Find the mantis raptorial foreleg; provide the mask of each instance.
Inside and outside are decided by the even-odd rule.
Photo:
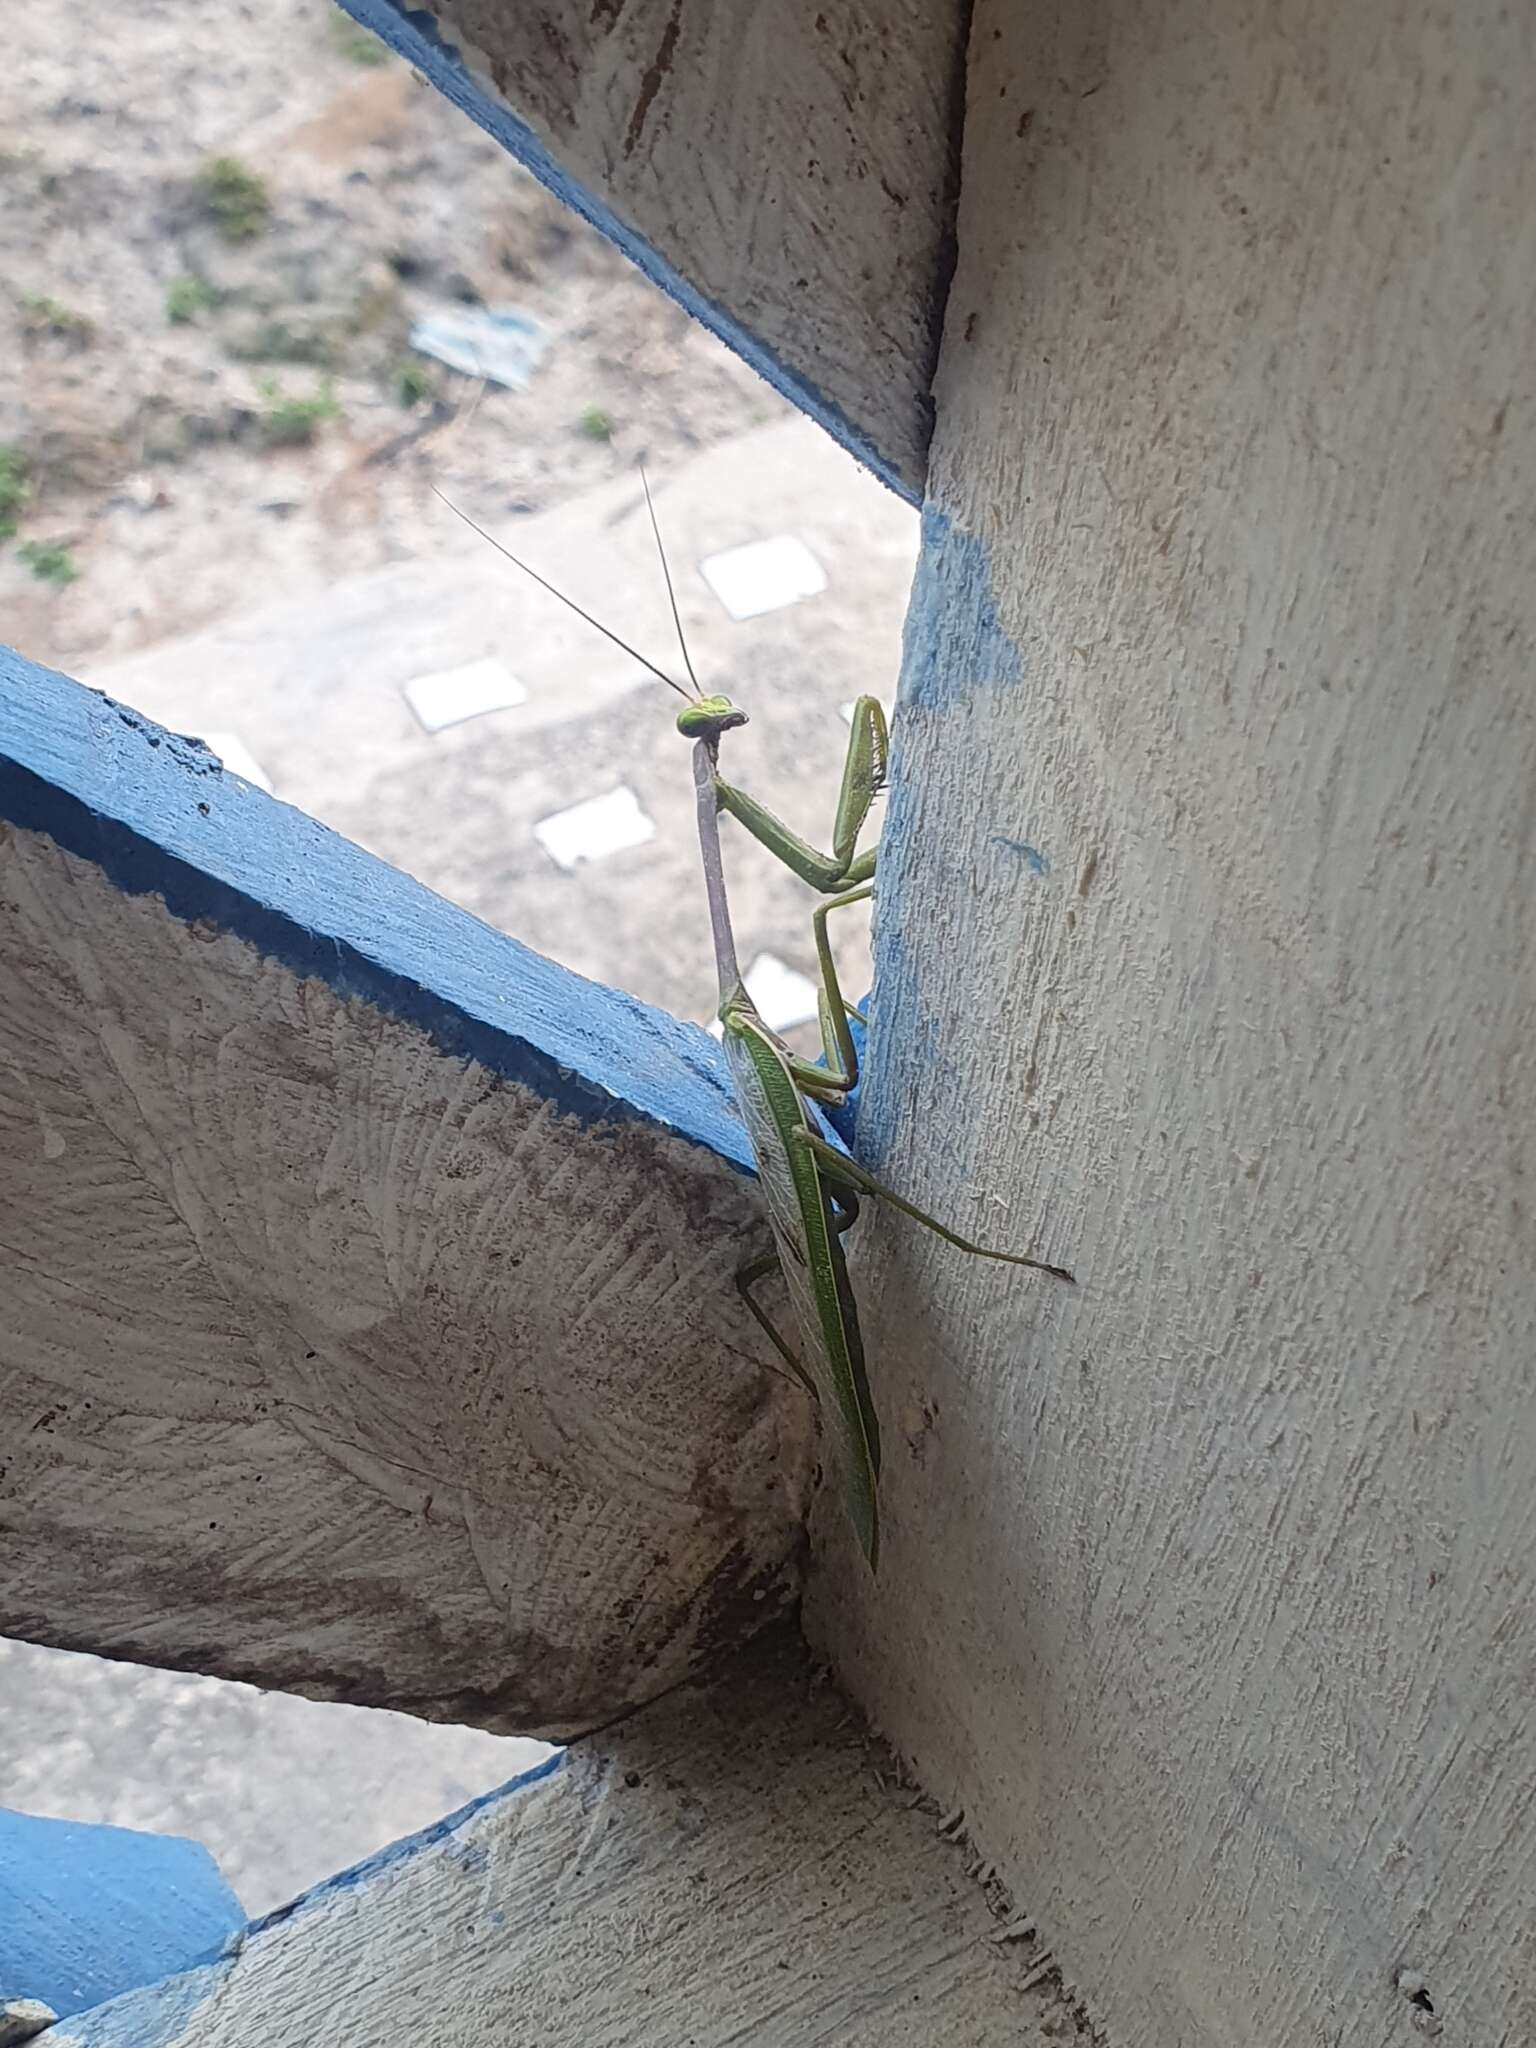
[[[730,813],[767,849],[817,892],[830,895],[872,878],[877,855],[873,847],[860,856],[856,845],[873,803],[886,783],[889,749],[885,715],[877,700],[867,695],[857,698],[851,716],[849,742],[834,821],[832,854],[823,854],[805,841],[755,799],[716,775],[716,789],[720,807]]]
[[[808,1093],[820,1099],[846,1096],[858,1083],[858,1054],[847,1023],[850,1010],[841,993],[827,930],[828,913],[871,898],[877,854],[873,847],[860,854],[856,845],[873,803],[885,785],[888,763],[888,736],[883,710],[876,699],[862,695],[853,706],[848,747],[834,820],[833,851],[827,856],[808,844],[756,800],[715,774],[716,801],[770,853],[828,900],[817,907],[812,919],[820,973],[818,1014],[825,1065],[820,1067],[789,1055],[796,1082]]]

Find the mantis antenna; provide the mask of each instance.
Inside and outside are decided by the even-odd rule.
[[[522,572],[644,668],[690,702],[695,701],[687,689],[528,565],[432,484],[428,486],[455,515]],[[683,646],[684,660],[697,695],[699,689]],[[669,598],[673,590],[669,574],[667,580]],[[674,619],[678,616],[674,597],[672,603]],[[651,516],[654,528],[655,516],[652,508]],[[646,497],[649,506],[650,498],[647,486]],[[682,631],[679,621],[678,630],[681,641]],[[667,565],[663,554],[663,570]]]
[[[650,521],[657,546],[672,613],[686,671],[692,684],[696,698],[702,698],[704,693],[693,670],[679,611],[667,558],[644,466],[639,464],[639,471]]]

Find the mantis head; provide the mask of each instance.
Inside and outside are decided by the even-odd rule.
[[[701,696],[689,701],[677,716],[677,728],[684,738],[713,740],[726,731],[744,726],[749,716],[724,695]]]

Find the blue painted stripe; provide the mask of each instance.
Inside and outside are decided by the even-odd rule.
[[[312,977],[422,1029],[441,1050],[528,1086],[561,1112],[591,1124],[640,1122],[676,1133],[751,1172],[750,1146],[734,1105],[722,1052],[705,1031],[565,970],[488,926],[307,816],[230,775],[201,742],[172,735],[126,707],[0,647],[0,818],[41,833],[102,870],[126,894],[161,896],[176,917],[235,934],[300,977]]]
[[[898,705],[942,711],[972,695],[993,692],[1023,680],[1024,664],[1020,649],[1003,624],[997,607],[991,561],[985,544],[932,503],[924,505],[920,549],[904,631]]]
[[[880,914],[874,932],[875,996],[870,1025],[877,1034],[897,1028],[943,1087],[959,1081],[924,993],[919,936],[910,923],[916,905],[932,892],[916,887],[919,866],[951,865],[954,900],[962,900],[970,878],[961,871],[953,833],[937,830],[925,813],[935,787],[912,782],[906,771],[904,735],[911,725],[926,726],[973,699],[1015,691],[1025,680],[1025,662],[997,609],[990,558],[983,543],[931,503],[924,507],[921,545],[905,627],[886,816],[880,842]],[[860,1158],[878,1173],[894,1139],[895,1098],[875,1091],[859,1128]],[[1049,872],[1048,855],[1026,842],[1014,842],[1029,871],[1042,875]]]
[[[569,176],[524,122],[475,82],[457,51],[443,41],[433,15],[386,0],[339,0],[348,12],[406,59],[438,89],[529,170],[536,179],[622,251],[644,275],[729,346],[765,380],[820,425],[891,490],[913,504],[921,502],[920,486],[906,481],[864,431],[802,373],[784,364],[758,337],[741,327],[731,314],[699,291],[607,204]]]

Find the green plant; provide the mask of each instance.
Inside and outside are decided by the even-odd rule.
[[[62,543],[38,541],[28,541],[19,545],[18,554],[28,565],[37,579],[62,587],[76,580],[80,572],[70,549]]]
[[[599,406],[589,406],[582,411],[577,422],[577,430],[584,437],[593,441],[603,443],[611,441],[615,430],[615,424],[611,416]]]
[[[436,380],[426,367],[413,359],[407,358],[401,362],[396,371],[395,382],[396,395],[401,406],[409,411],[436,394]]]
[[[331,17],[331,39],[338,53],[350,61],[363,66],[379,66],[388,62],[392,54],[388,47],[370,30],[354,20],[338,7]]]
[[[22,449],[10,444],[0,444],[0,539],[8,539],[16,532],[22,511],[31,496],[28,458]]]
[[[245,328],[227,341],[227,352],[234,360],[257,363],[279,362],[331,369],[339,367],[342,360],[335,335],[322,324],[308,326],[291,324],[280,316]]]
[[[32,334],[49,333],[83,343],[94,337],[94,325],[88,317],[50,295],[38,293],[24,293],[20,299],[27,328]]]
[[[190,274],[182,274],[172,281],[166,292],[165,309],[167,320],[173,324],[186,324],[192,322],[198,314],[214,309],[219,303],[219,294],[201,278]]]
[[[268,190],[260,175],[236,158],[225,156],[208,160],[197,173],[193,184],[203,207],[212,216],[225,240],[233,243],[253,238],[267,227],[271,206]]]
[[[321,424],[338,416],[339,410],[330,381],[323,381],[318,393],[305,397],[287,394],[277,379],[267,379],[259,387],[264,404],[260,419],[262,436],[269,447],[309,445]]]

